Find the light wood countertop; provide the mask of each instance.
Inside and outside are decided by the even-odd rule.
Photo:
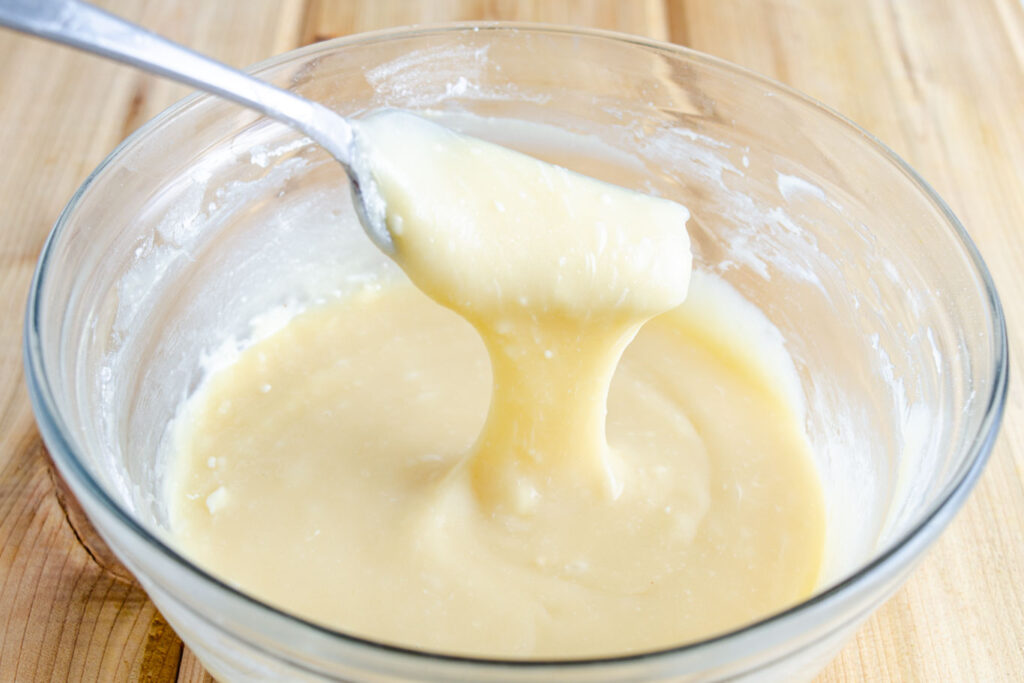
[[[842,112],[886,142],[936,188],[967,227],[991,269],[1007,313],[1012,357],[1019,358],[1024,310],[1024,10],[1019,0],[815,0],[574,0],[565,2],[536,0],[262,0],[149,2],[106,0],[98,4],[232,65],[242,66],[311,42],[360,31],[413,23],[487,19],[555,22],[612,29],[679,43],[729,60],[794,86]],[[132,579],[109,555],[52,472],[30,410],[21,364],[22,316],[32,270],[46,235],[75,188],[121,139],[188,91],[184,88],[99,59],[0,30],[0,146],[6,159],[0,179],[0,415],[0,680],[198,681],[209,678]],[[963,510],[896,596],[870,618],[819,680],[1024,681],[1024,395],[1013,381],[1000,437],[983,478]]]

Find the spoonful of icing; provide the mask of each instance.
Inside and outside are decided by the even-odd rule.
[[[351,179],[355,206],[364,229],[374,243],[386,253],[392,253],[393,245],[383,219],[384,206],[372,189],[365,194],[353,167],[355,147],[352,123],[324,106],[272,85],[166,39],[96,7],[76,0],[0,0],[0,25],[122,62],[229,99],[288,125],[303,133],[331,154],[345,169]]]
[[[496,514],[535,514],[564,499],[614,501],[627,485],[629,467],[620,467],[604,436],[610,382],[622,352],[645,321],[680,304],[686,296],[692,264],[685,206],[618,187],[454,131],[412,114],[390,109],[350,121],[323,106],[263,82],[76,0],[0,0],[0,24],[122,61],[218,94],[294,127],[326,149],[344,167],[352,182],[354,202],[364,230],[424,293],[470,322],[481,336],[491,359],[493,387],[488,418],[464,469],[481,504]]]

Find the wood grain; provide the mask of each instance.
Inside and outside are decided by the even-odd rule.
[[[579,0],[564,2],[537,0],[252,0],[233,2],[108,0],[101,5],[234,65],[244,65],[307,43],[355,32],[411,23],[482,19],[554,22],[620,30],[688,45],[782,80],[838,109],[880,137],[931,182],[967,226],[990,266],[1007,310],[1012,356],[1020,358],[1024,301],[1024,29],[1024,10],[1018,0],[866,0],[862,2],[775,0]],[[51,224],[79,182],[125,135],[186,92],[184,88],[100,60],[9,33],[0,33],[0,147],[5,153],[5,172],[0,182],[0,372],[0,680],[211,680],[127,573],[107,551],[51,469],[30,413],[21,368],[21,317],[32,267]],[[1013,382],[1001,437],[975,494],[905,587],[872,617],[821,677],[821,681],[898,680],[1021,680],[1024,661],[1024,396]]]

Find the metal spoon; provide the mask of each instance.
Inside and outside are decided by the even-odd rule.
[[[393,243],[383,221],[383,206],[375,200],[369,208],[354,167],[358,159],[352,123],[324,106],[264,82],[171,41],[86,3],[75,0],[0,0],[0,25],[122,62],[224,97],[284,123],[302,132],[330,153],[344,168],[352,182],[354,204],[364,229],[374,243],[386,253],[393,253]]]

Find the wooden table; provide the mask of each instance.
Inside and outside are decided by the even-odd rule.
[[[263,0],[151,2],[107,0],[101,4],[126,17],[234,65],[245,65],[308,43],[350,33],[402,24],[483,19],[543,21],[615,29],[679,43],[728,59],[797,87],[851,117],[895,149],[938,190],[969,229],[991,269],[1006,308],[1013,356],[1019,359],[1024,293],[1024,15],[1020,0],[825,0],[813,3],[794,0],[551,0]],[[43,241],[61,208],[91,169],[129,132],[186,93],[184,88],[85,55],[0,31],[0,146],[6,158],[0,178],[0,507],[0,680],[204,680],[208,677],[132,579],[109,554],[51,470],[30,410],[21,365],[22,312],[32,270]],[[820,680],[1022,680],[1024,664],[1024,394],[1013,383],[1001,436],[988,468],[971,499],[904,588],[873,616]]]

